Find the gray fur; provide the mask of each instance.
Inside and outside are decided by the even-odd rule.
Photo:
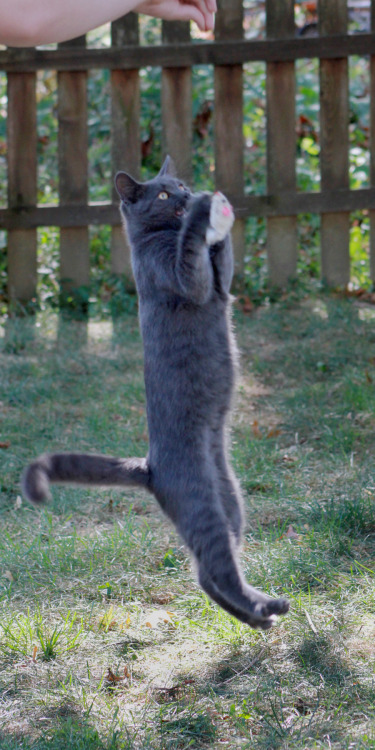
[[[230,288],[233,270],[233,262],[230,236],[213,246],[207,246],[206,234],[210,221],[211,195],[193,195],[171,173],[171,162],[167,159],[158,176],[146,183],[139,183],[123,172],[116,176],[116,186],[122,201],[121,208],[132,249],[132,262],[139,299],[140,324],[143,342],[147,411],[150,444],[147,459],[122,459],[86,454],[46,454],[30,464],[23,477],[23,493],[34,502],[42,502],[49,497],[49,483],[61,483],[112,486],[141,486],[152,492],[166,514],[172,521],[196,560],[199,583],[210,597],[238,619],[252,626],[268,630],[277,615],[286,613],[290,605],[283,599],[273,599],[247,585],[238,567],[237,553],[242,536],[243,514],[241,494],[228,460],[227,435],[237,358],[230,317]],[[166,192],[167,200],[159,198]]]

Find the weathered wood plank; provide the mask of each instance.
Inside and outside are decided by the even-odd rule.
[[[285,191],[294,191],[296,186],[295,161],[295,71],[293,62],[274,63],[270,61],[267,65],[266,76],[267,123],[267,188],[269,193],[281,193]],[[284,287],[296,273],[297,257],[297,221],[293,215],[280,218],[268,218],[267,223],[267,255],[270,280],[273,285]],[[276,4],[271,0],[267,0],[266,5],[267,20],[266,27],[268,37],[275,39],[294,35],[294,0],[286,0],[282,3]]]
[[[140,81],[138,69],[126,71],[119,69],[111,71],[111,97],[112,115],[111,119],[112,137],[112,168],[113,178],[118,170],[125,170],[132,174],[135,178],[139,178],[141,157],[140,148]],[[132,274],[129,244],[121,226],[113,226],[111,241],[111,269],[114,274],[125,275],[132,287]],[[138,15],[131,13],[113,23],[111,29],[113,47],[121,49],[124,45],[139,45]],[[118,204],[118,195],[113,185],[112,200]]]
[[[248,62],[262,61],[267,62],[282,62],[300,59],[320,58],[327,59],[346,58],[351,55],[365,56],[373,54],[374,46],[374,37],[372,33],[348,35],[338,33],[333,36],[311,37],[300,37],[284,39],[252,40],[240,40],[174,44],[136,47],[129,44],[121,48],[82,49],[79,54],[67,46],[56,50],[50,50],[11,48],[0,52],[0,69],[9,72],[28,72],[46,69],[65,70],[110,69],[131,70],[148,66],[179,67],[210,64],[215,65],[242,65]]]
[[[375,185],[374,187],[354,190],[338,190],[308,193],[297,193],[293,191],[286,191],[278,195],[252,196],[229,193],[228,197],[234,206],[236,213],[239,217],[255,216],[278,217],[310,213],[320,214],[336,212],[351,212],[359,210],[372,210],[375,204]],[[11,209],[0,209],[0,226],[5,230],[18,229],[29,229],[41,226],[52,226],[69,227],[106,224],[114,226],[119,225],[120,219],[117,202],[115,203],[99,203],[87,205],[69,204],[64,206],[46,205],[35,207]]]
[[[36,204],[37,196],[37,156],[36,109],[36,75],[32,73],[14,73],[8,75],[8,113],[7,128],[8,150],[8,205],[14,209]],[[26,307],[36,296],[37,272],[37,244],[36,231],[33,227],[25,229],[14,227],[8,233],[8,293],[11,304],[19,303]]]
[[[241,65],[216,65],[215,71],[214,131],[215,135],[215,179],[217,189],[226,194],[242,193],[244,189],[244,150],[243,127],[243,73]],[[219,12],[216,18],[215,37],[218,41],[233,39],[240,41],[243,36],[243,7],[242,0],[221,0],[218,5]],[[235,274],[237,277],[243,272],[245,252],[245,226],[243,218],[238,218],[235,223],[232,232],[235,267]]]
[[[349,171],[348,154],[349,150],[348,131],[349,116],[348,101],[348,60],[342,59],[320,60],[320,141],[321,145],[320,162],[322,191],[349,187]],[[335,213],[323,214],[321,221],[322,279],[330,286],[347,286],[350,276],[349,239],[349,213]],[[340,33],[345,33],[347,29],[347,0],[319,0],[319,27],[321,35]]]
[[[162,73],[162,87],[161,91],[162,113],[163,157],[169,154],[172,158],[176,167],[177,173],[182,179],[190,183],[192,179],[192,80],[190,67],[174,67],[164,67]],[[184,23],[162,21],[162,40],[164,44],[188,43],[190,39],[190,23]]]
[[[88,145],[87,122],[87,72],[72,70],[68,72],[58,72],[58,118],[59,196],[60,204],[80,204],[88,201]],[[60,235],[60,277],[63,293],[89,285],[90,270],[88,226],[62,228]],[[81,37],[68,44],[84,49],[85,37]],[[61,48],[65,47],[67,43],[62,43]]]

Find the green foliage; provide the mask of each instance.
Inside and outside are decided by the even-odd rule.
[[[352,286],[356,289],[369,289],[371,286],[369,262],[369,242],[370,230],[368,213],[363,213],[354,218],[350,233],[350,254],[352,273]]]

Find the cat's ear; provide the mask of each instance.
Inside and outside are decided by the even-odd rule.
[[[169,176],[175,177],[176,175],[176,171],[174,163],[172,159],[168,154],[161,168],[158,176],[171,175]]]
[[[118,193],[122,201],[126,203],[134,203],[140,198],[143,193],[143,186],[131,177],[131,176],[124,172],[118,172],[115,177],[115,186]]]

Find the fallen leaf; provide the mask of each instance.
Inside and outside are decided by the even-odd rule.
[[[259,438],[263,437],[262,436],[262,434],[259,428],[259,424],[257,420],[254,420],[252,426],[252,430],[254,437]]]
[[[247,313],[251,313],[254,309],[254,305],[249,297],[245,297],[243,300],[242,305],[242,310],[245,314]]]
[[[127,664],[124,668],[124,676],[115,674],[109,667],[105,680],[106,679],[108,683],[109,682],[113,684],[126,680],[130,678],[130,672],[128,667]]]
[[[287,539],[291,540],[294,539],[299,541],[303,538],[300,534],[295,531],[292,525],[289,525],[288,529],[287,530],[280,538],[281,539]]]
[[[0,449],[8,449],[10,447],[11,443],[8,441],[4,441],[6,442],[0,442]]]
[[[247,295],[241,294],[236,297],[235,302],[236,306],[244,313],[247,314],[253,312],[254,308],[254,305],[252,301]]]
[[[267,434],[267,439],[268,439],[280,436],[281,434],[281,430],[276,428],[270,428]]]
[[[167,604],[173,600],[174,599],[174,595],[170,592],[160,592],[162,593],[152,595],[151,598],[152,603],[163,605]]]
[[[164,624],[172,624],[172,618],[176,615],[172,612],[169,612],[165,610],[156,610],[150,614],[147,619],[144,623],[146,627],[153,628],[159,625]]]
[[[291,464],[291,465],[295,463],[296,463],[297,459],[295,456],[292,456],[288,454],[284,454],[281,459],[284,463]]]
[[[157,702],[162,703],[166,702],[170,700],[176,700],[180,699],[183,695],[183,685],[177,684],[170,687],[162,687],[154,686],[154,695]]]
[[[37,646],[34,646],[33,651],[32,659],[33,663],[36,663],[37,651]]]

